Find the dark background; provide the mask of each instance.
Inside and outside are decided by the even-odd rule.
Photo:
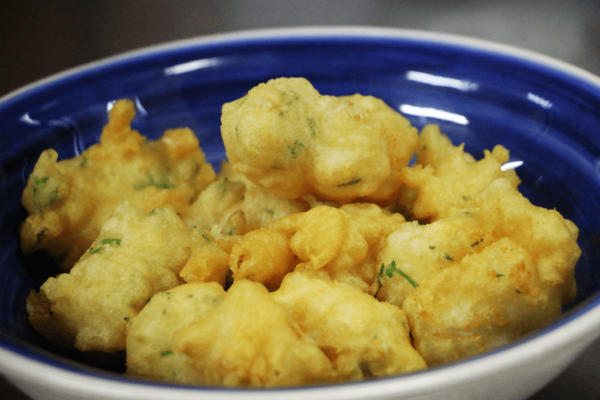
[[[59,71],[112,55],[154,44],[202,35],[246,29],[308,25],[363,25],[422,29],[471,36],[513,45],[551,56],[570,63],[600,75],[600,0],[506,0],[502,1],[480,0],[409,0],[405,1],[383,0],[366,1],[316,0],[291,1],[287,0],[221,0],[0,0],[0,96],[24,85]]]
[[[600,76],[600,0],[449,0],[445,1],[423,0],[396,1],[392,0],[328,0],[264,0],[260,1],[234,0],[0,0],[0,96],[52,74],[109,56],[155,44],[209,34],[269,27],[353,25],[391,27],[426,30],[470,36],[520,47],[565,61]],[[530,400],[597,399],[600,392],[600,341],[596,341],[573,365]],[[28,399],[0,376],[0,399]]]

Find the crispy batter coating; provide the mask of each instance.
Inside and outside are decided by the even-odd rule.
[[[527,251],[509,238],[503,238],[487,247],[479,253],[467,255],[460,264],[442,271],[425,282],[405,300],[403,309],[408,317],[417,349],[430,366],[442,364],[478,354],[509,343],[549,322],[561,313],[561,294],[553,290],[547,290],[540,281],[539,272]]]
[[[127,327],[127,374],[165,381],[191,384],[202,383],[198,379],[196,371],[188,362],[188,358],[184,353],[174,353],[174,336],[176,332],[183,328],[203,319],[222,302],[226,294],[221,285],[213,283],[192,283],[179,286],[169,290],[157,293],[138,315],[132,318]]]
[[[406,221],[401,214],[393,214],[374,204],[354,203],[345,205],[340,208],[319,205],[304,213],[297,213],[273,222],[269,227],[286,235],[293,253],[301,262],[296,268],[323,269],[334,279],[351,284],[367,293],[378,271],[376,261],[377,253],[383,245],[383,240],[394,230],[400,227]]]
[[[239,236],[233,236],[229,242],[215,237],[212,233],[201,228],[194,228],[192,235],[191,250],[191,255],[185,265],[180,272],[181,279],[188,283],[193,282],[217,282],[223,286],[225,285],[227,274],[229,270],[229,257],[232,245],[231,240],[238,242]]]
[[[452,266],[454,262],[461,260],[465,255],[476,251],[480,241],[487,243],[491,242],[491,238],[485,231],[485,227],[475,211],[459,213],[427,225],[420,225],[416,222],[405,223],[387,237],[386,244],[378,256],[378,278],[372,282],[370,293],[382,301],[386,301],[401,307],[407,295],[414,290],[414,286],[423,282],[426,277],[436,274],[448,267]],[[400,271],[412,280],[408,280]]]
[[[382,100],[369,96],[358,95],[339,97],[320,95],[305,78],[280,78],[261,84],[249,91],[246,96],[223,106],[222,123],[222,134],[228,157],[235,171],[242,173],[253,182],[281,196],[292,199],[312,194],[321,199],[347,203],[357,199],[361,201],[372,201],[383,205],[393,203],[401,186],[400,171],[410,161],[417,142],[417,132],[404,117],[387,106]]]
[[[83,352],[96,351],[113,352],[125,349],[127,321],[139,313],[146,303],[155,293],[175,287],[180,283],[177,276],[190,254],[190,231],[172,209],[156,209],[147,214],[126,201],[116,208],[109,219],[104,223],[97,239],[71,271],[48,279],[41,287],[39,293],[31,292],[27,304],[30,320],[35,329],[56,345],[67,348],[74,347]]]
[[[279,290],[272,293],[273,299],[283,307],[289,315],[291,321],[299,327],[300,331],[326,353],[331,360],[339,380],[351,380],[405,373],[426,368],[424,360],[412,346],[406,317],[400,309],[388,303],[379,302],[371,296],[343,283],[331,281],[327,275],[317,271],[291,272],[285,278]]]
[[[501,165],[509,160],[509,152],[502,146],[497,144],[491,152],[486,150],[484,159],[477,161],[469,154],[463,151],[464,144],[454,147],[448,137],[442,134],[437,125],[426,125],[420,135],[417,156],[417,165],[403,169],[402,174],[403,180],[409,187],[418,188],[418,194],[414,202],[412,212],[417,220],[428,218],[432,222],[449,216],[471,205],[475,196],[483,191],[494,179],[507,177],[515,189],[520,182],[514,170],[501,171]]]
[[[182,216],[188,226],[198,226],[210,231],[216,226],[226,233],[230,224],[229,218],[236,212],[241,212],[245,221],[241,234],[252,230],[267,227],[272,221],[294,213],[306,211],[310,208],[308,203],[300,199],[292,200],[270,193],[252,182],[240,174],[232,172],[229,163],[223,162],[222,169],[215,181],[204,190]]]
[[[229,261],[234,281],[245,279],[262,283],[270,290],[274,290],[278,288],[285,275],[293,270],[295,266],[294,257],[289,245],[289,241],[286,235],[271,229],[266,228],[262,228],[250,232],[243,236],[239,242],[232,249]]]
[[[174,338],[175,344],[174,351],[185,354],[196,371],[200,383],[207,385],[263,387],[286,386],[327,382],[335,377],[330,361],[316,345],[306,340],[292,327],[284,310],[272,299],[263,285],[246,280],[233,283],[223,301],[216,309],[203,319],[176,332]]]
[[[214,172],[211,165],[205,162],[205,157],[193,132],[187,128],[168,130],[158,141],[148,141],[130,126],[135,114],[134,104],[128,100],[121,100],[116,102],[111,110],[108,124],[104,127],[99,144],[92,146],[76,158],[56,162],[59,155],[52,149],[43,152],[34,168],[23,194],[23,204],[30,216],[21,225],[21,246],[24,253],[29,254],[36,250],[42,250],[48,253],[64,272],[69,271],[98,235],[101,226],[116,206],[126,200],[145,211],[160,207],[173,206],[177,212],[183,211],[214,178]]]
[[[473,207],[425,226],[409,224],[389,236],[386,247],[380,255],[381,268],[377,286],[373,286],[379,299],[389,301],[401,307],[408,317],[417,348],[430,366],[459,359],[502,345],[542,326],[560,314],[562,306],[570,302],[575,293],[574,269],[581,252],[576,242],[578,231],[572,222],[563,219],[557,211],[535,207],[516,190],[508,179],[498,178],[473,199]]]

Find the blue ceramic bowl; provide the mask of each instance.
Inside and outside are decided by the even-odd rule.
[[[0,99],[0,337],[0,371],[31,396],[41,399],[99,398],[120,399],[196,398],[232,399],[247,398],[387,398],[476,398],[517,399],[530,395],[564,369],[600,332],[600,79],[574,67],[527,51],[470,39],[412,31],[359,28],[329,28],[256,31],[207,37],[146,49],[81,67],[33,84]],[[498,143],[508,148],[522,180],[521,191],[536,205],[556,209],[580,228],[579,243],[583,253],[576,270],[578,292],[575,304],[556,322],[514,344],[468,360],[412,374],[362,382],[306,388],[254,390],[194,388],[147,382],[88,367],[48,351],[28,323],[24,305],[28,293],[57,271],[43,255],[23,256],[19,250],[18,224],[26,215],[20,204],[22,189],[41,151],[54,147],[62,158],[70,158],[97,141],[107,118],[107,104],[121,98],[134,98],[139,112],[133,126],[149,138],[158,138],[166,128],[189,126],[198,136],[210,162],[217,164],[225,155],[220,135],[220,113],[222,104],[238,98],[259,83],[281,76],[306,76],[321,93],[333,95],[366,94],[382,98],[419,128],[428,123],[439,124],[455,143],[466,142],[466,150],[478,157]]]

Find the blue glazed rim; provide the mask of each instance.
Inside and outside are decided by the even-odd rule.
[[[479,40],[449,35],[406,30],[374,28],[310,28],[272,29],[210,36],[162,45],[127,53],[69,70],[34,83],[0,98],[0,113],[18,105],[53,87],[68,83],[72,84],[82,77],[108,72],[113,69],[142,63],[146,60],[160,57],[166,52],[183,55],[188,49],[200,46],[210,49],[224,46],[256,43],[319,40],[346,41],[351,40],[389,42],[402,41],[448,48],[464,52],[478,53],[483,56],[507,60],[518,65],[525,65],[564,80],[575,86],[596,88],[600,98],[600,78],[580,69],[548,57],[512,47]],[[532,349],[566,342],[562,337],[570,337],[565,332],[579,335],[580,339],[590,342],[600,326],[600,291],[591,295],[551,325],[503,348],[473,358],[415,373],[396,377],[389,377],[368,381],[302,388],[264,389],[255,390],[243,389],[223,389],[191,387],[145,381],[106,372],[77,364],[49,353],[25,342],[11,338],[0,331],[0,352],[15,358],[42,362],[60,371],[76,376],[94,378],[156,389],[176,389],[182,394],[196,395],[200,392],[223,393],[251,393],[275,395],[295,393],[306,395],[322,388],[346,388],[354,393],[348,393],[348,398],[355,397],[374,386],[391,385],[391,393],[396,385],[417,388],[421,385],[431,386],[432,382],[444,382],[443,376],[448,369],[461,370],[465,367],[472,372],[482,366],[481,361],[490,360],[509,367],[515,358],[524,359],[523,354],[531,353]],[[12,149],[4,149],[0,159]],[[473,375],[470,379],[476,379],[477,375]]]

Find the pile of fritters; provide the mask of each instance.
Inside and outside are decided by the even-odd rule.
[[[513,170],[502,169],[510,154],[500,144],[478,161],[430,124],[419,134],[408,121],[377,98],[357,95],[342,97],[322,96],[303,78],[279,78],[253,88],[245,97],[223,106],[222,133],[228,157],[216,176],[189,128],[168,130],[162,138],[151,142],[130,127],[136,111],[128,99],[115,102],[99,142],[74,159],[58,161],[55,150],[43,152],[22,195],[29,217],[21,224],[22,251],[45,250],[64,271],[30,294],[27,307],[33,327],[56,346],[87,352],[115,353],[126,349],[128,374],[193,385],[271,387],[337,382],[406,373],[464,358],[503,345],[550,322],[575,295],[574,267],[580,255],[576,226],[555,211],[535,207],[516,190],[520,180]]]

